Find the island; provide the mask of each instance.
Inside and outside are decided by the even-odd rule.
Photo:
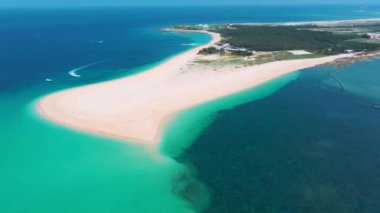
[[[203,103],[237,93],[260,85],[284,75],[307,68],[331,63],[340,66],[370,57],[378,55],[380,44],[380,19],[345,21],[259,24],[245,23],[236,24],[179,26],[170,27],[163,30],[185,33],[206,33],[212,36],[211,41],[205,45],[199,46],[168,60],[153,68],[128,77],[71,89],[54,93],[42,98],[37,105],[37,110],[42,116],[59,124],[75,129],[106,136],[121,139],[155,148],[159,146],[163,132],[168,123],[180,112]]]

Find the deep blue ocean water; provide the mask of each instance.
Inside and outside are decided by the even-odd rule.
[[[161,27],[179,24],[218,23],[235,22],[275,22],[298,21],[333,20],[380,17],[380,6],[357,5],[319,6],[307,5],[309,6],[275,6],[207,7],[172,7],[87,9],[2,9],[0,15],[0,45],[1,51],[0,58],[1,62],[0,67],[0,93],[12,92],[42,83],[45,78],[59,79],[55,84],[70,86],[97,81],[126,73],[130,69],[156,62],[190,47],[180,45],[192,42],[188,38],[158,31]],[[77,79],[66,75],[68,71],[77,67],[103,60],[112,60],[122,58],[122,59],[98,65],[82,71],[84,78]]]
[[[34,99],[57,90],[119,77],[139,72],[189,48],[191,43],[203,44],[210,38],[206,35],[182,34],[162,32],[161,27],[179,24],[242,22],[274,22],[335,20],[380,17],[380,5],[343,5],[318,6],[303,6],[183,7],[61,9],[1,9],[0,16],[0,212],[104,212],[108,211],[161,212],[167,207],[179,212],[183,204],[166,193],[165,185],[178,165],[164,166],[145,156],[144,152],[124,144],[114,143],[110,140],[85,135],[41,122],[30,112]],[[340,90],[323,69],[318,72],[309,72],[268,98],[218,113],[212,123],[179,159],[194,168],[200,181],[209,189],[211,196],[208,211],[215,212],[289,211],[313,210],[322,206],[326,211],[335,212],[346,208],[348,212],[372,211],[377,208],[378,163],[376,142],[377,140],[378,112],[367,105],[377,100],[376,78],[368,78],[358,81],[356,71],[366,70],[366,76],[371,75],[378,65],[378,60],[352,66],[334,73],[346,82],[345,94],[339,94]],[[69,70],[101,61],[105,62],[78,71],[79,78],[69,75]],[[148,190],[161,193],[147,196],[139,191]],[[150,200],[152,205],[146,205],[144,200]],[[362,84],[372,85],[363,89]]]

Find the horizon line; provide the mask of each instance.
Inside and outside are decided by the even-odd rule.
[[[45,6],[37,5],[16,5],[0,6],[0,9],[62,9],[86,9],[109,8],[136,8],[163,7],[211,7],[209,6],[216,7],[228,7],[251,6],[310,6],[314,5],[317,6],[352,5],[359,5],[363,6],[363,5],[367,6],[372,5],[380,5],[380,2],[373,2],[361,3],[357,2],[339,3],[335,2],[329,3],[322,3],[314,2],[312,3],[259,3],[237,4],[221,4],[217,5],[213,4],[188,4],[184,5],[172,4],[164,4],[160,5],[156,4],[152,5],[43,5]]]

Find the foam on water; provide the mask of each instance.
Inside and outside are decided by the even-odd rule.
[[[199,44],[196,43],[185,43],[181,45],[185,46],[195,46]]]
[[[102,60],[97,62],[96,62],[82,66],[79,67],[72,70],[68,72],[69,75],[73,77],[79,78],[82,76],[77,73],[77,72],[84,69],[100,64],[110,61],[111,60]]]

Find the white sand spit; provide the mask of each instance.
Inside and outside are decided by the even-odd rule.
[[[142,144],[156,146],[160,141],[164,125],[177,113],[186,109],[205,102],[245,90],[291,72],[333,61],[337,59],[352,56],[347,54],[320,58],[282,61],[247,67],[238,68],[226,67],[224,72],[216,72],[212,67],[202,66],[190,66],[200,49],[220,41],[220,36],[214,33],[210,33],[213,37],[212,41],[207,45],[190,50],[171,59],[154,68],[138,74],[120,79],[81,87],[58,92],[47,96],[41,99],[38,104],[38,111],[45,117],[57,123],[73,128],[89,132],[127,140]]]

